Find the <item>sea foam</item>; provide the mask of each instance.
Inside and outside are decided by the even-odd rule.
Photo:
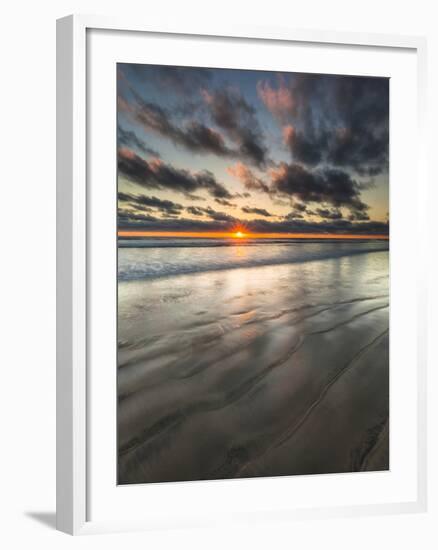
[[[387,251],[389,247],[388,241],[323,241],[273,240],[229,241],[213,239],[137,239],[133,240],[120,240],[118,254],[118,281],[138,280],[201,272],[272,265],[288,264],[323,260],[366,253]]]

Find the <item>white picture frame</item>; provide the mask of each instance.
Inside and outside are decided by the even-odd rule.
[[[177,24],[154,28],[137,20],[75,15],[58,20],[57,25],[57,528],[67,533],[78,534],[123,530],[192,525],[220,522],[228,518],[204,518],[198,523],[195,518],[182,517],[180,522],[172,516],[167,519],[164,510],[155,522],[139,518],[129,519],[112,515],[95,521],[87,511],[90,505],[90,444],[89,415],[94,394],[90,391],[89,276],[88,242],[93,213],[89,206],[88,171],[88,109],[89,77],[87,33],[91,30],[125,33],[132,32],[145,34],[172,35],[183,40],[188,37],[252,40],[287,43],[316,44],[321,46],[340,45],[379,49],[408,50],[416,56],[416,77],[415,88],[419,105],[415,106],[418,129],[418,153],[415,157],[416,181],[412,191],[418,204],[418,225],[414,230],[420,261],[417,271],[415,306],[418,314],[416,341],[415,392],[416,408],[415,497],[404,501],[390,500],[373,504],[365,503],[328,507],[318,503],[311,507],[268,510],[248,510],[245,520],[306,518],[424,511],[426,507],[426,348],[425,305],[426,297],[423,244],[428,222],[419,213],[426,212],[424,123],[425,119],[425,64],[426,46],[424,38],[414,37],[284,29],[231,27],[227,29],[179,28]],[[391,188],[391,200],[394,204],[394,192]],[[223,482],[206,482],[218,486]]]

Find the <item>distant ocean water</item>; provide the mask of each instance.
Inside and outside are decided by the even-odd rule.
[[[389,242],[378,240],[373,241],[305,240],[257,239],[245,240],[162,238],[145,238],[141,239],[118,239],[118,275],[119,281],[139,280],[193,273],[239,268],[299,263],[389,250]]]

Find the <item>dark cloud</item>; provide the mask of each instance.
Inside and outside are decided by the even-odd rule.
[[[200,151],[204,150],[220,156],[231,156],[235,154],[225,145],[223,137],[217,132],[196,121],[191,121],[182,133],[180,137],[181,143],[186,147],[194,151]]]
[[[285,216],[284,217],[285,220],[291,220],[304,219],[304,215],[299,212],[295,211],[291,211]]]
[[[232,203],[229,201],[225,199],[215,198],[214,201],[223,206],[225,206],[234,208],[238,205]]]
[[[283,218],[289,220],[300,219],[304,219],[304,213],[307,213],[309,215],[313,215],[313,212],[309,210],[306,204],[294,201],[287,202],[278,200],[277,202],[281,202],[283,206],[292,206],[293,209]]]
[[[293,205],[294,209],[295,210],[299,212],[306,212],[307,210],[307,205],[303,203],[299,203],[295,202]]]
[[[238,93],[232,90],[223,89],[212,92],[204,90],[203,95],[205,102],[209,108],[212,118],[216,125],[224,131],[229,138],[235,143],[238,148],[239,156],[258,166],[263,166],[267,161],[267,152],[262,133],[257,120],[254,108],[248,104],[246,100]]]
[[[150,224],[156,225],[160,223],[160,219],[152,215],[148,215],[124,209],[118,208],[118,225],[119,229],[135,227],[146,227]]]
[[[388,167],[389,127],[389,80],[384,78],[302,74],[293,77],[286,82],[284,77],[280,78],[278,86],[273,88],[269,82],[259,82],[258,89],[259,95],[266,106],[284,127],[283,135],[285,143],[290,150],[294,161],[313,166],[321,163],[351,170],[362,176],[373,176],[386,171]]]
[[[348,218],[351,221],[366,221],[370,220],[369,215],[365,212],[356,211],[356,212],[351,213]]]
[[[128,206],[131,208],[135,209],[135,211],[147,212],[153,214],[157,213],[155,212],[157,211],[153,208],[143,205],[136,204],[132,203],[131,205],[131,202]],[[171,215],[175,215],[174,212],[166,212],[166,214]]]
[[[160,154],[155,150],[147,146],[145,142],[140,138],[139,138],[135,132],[126,130],[119,125],[118,124],[117,133],[118,146],[133,147],[137,149],[143,153],[155,157],[160,158]]]
[[[118,201],[121,202],[131,202],[136,199],[135,198],[136,196],[131,194],[122,192],[118,192]]]
[[[119,174],[125,177],[129,180],[142,186],[156,188],[160,188],[159,183],[155,179],[154,173],[149,162],[139,156],[129,149],[123,148],[118,149],[118,170]]]
[[[315,212],[316,212],[316,214],[323,218],[328,219],[335,220],[339,220],[343,218],[343,214],[342,213],[339,209],[335,209],[317,208]],[[356,218],[351,218],[354,219],[358,219]]]
[[[292,151],[294,160],[313,166],[319,164],[323,157],[324,148],[327,143],[327,138],[325,134],[317,136],[311,130],[311,136],[307,135],[303,132],[297,131],[291,126],[289,125],[283,128],[283,139],[288,148]]]
[[[193,173],[187,170],[177,168],[158,159],[154,159],[147,161],[128,149],[123,148],[118,151],[118,169],[120,174],[129,180],[143,187],[151,189],[164,189],[176,191],[188,196],[203,190],[207,192],[212,196],[216,198],[232,198],[232,196],[222,184],[217,181],[212,173],[206,170],[201,172]]]
[[[220,211],[216,211],[210,207],[195,207],[191,206],[186,208],[187,212],[191,213],[192,215],[199,216],[206,216],[213,220],[220,222],[228,222],[232,224],[236,223],[238,220],[232,216]]]
[[[254,207],[250,207],[246,206],[241,208],[241,209],[244,213],[260,215],[266,217],[271,217],[274,215],[270,213],[266,210],[266,209]]]
[[[193,215],[198,216],[203,216],[205,215],[204,210],[205,209],[201,207],[191,206],[186,208],[187,212]]]
[[[358,183],[347,173],[339,169],[327,168],[315,171],[311,171],[299,164],[294,163],[290,164],[283,163],[277,168],[272,171],[271,193],[275,191],[283,195],[287,195],[305,202],[327,203],[335,207],[347,207],[353,212],[365,212],[369,207],[360,199],[360,189]]]
[[[118,192],[118,198],[119,202],[126,202],[138,209],[143,207],[147,207],[152,209],[156,209],[168,215],[176,215],[180,214],[184,207],[182,205],[169,200],[164,200],[154,196],[136,195],[128,193]]]

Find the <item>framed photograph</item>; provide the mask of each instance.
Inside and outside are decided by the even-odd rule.
[[[148,529],[294,518],[421,511],[426,508],[425,420],[426,405],[424,243],[426,227],[423,147],[425,43],[419,38],[269,29],[152,29],[135,21],[73,16],[58,20],[57,57],[58,146],[57,151],[58,206],[57,507],[58,529],[73,534],[112,530]]]

